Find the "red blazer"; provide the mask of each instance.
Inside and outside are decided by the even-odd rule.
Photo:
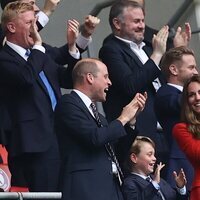
[[[198,139],[194,138],[192,134],[188,131],[188,125],[184,123],[179,123],[175,125],[173,129],[173,135],[175,138],[178,144],[182,150],[186,155],[188,159],[191,163],[194,168],[195,173],[192,185],[192,189],[191,194],[194,189],[196,190],[198,188],[194,188],[196,187],[199,187],[199,191],[200,193],[200,139]],[[196,199],[197,200],[197,196]],[[200,197],[199,198],[200,200]]]

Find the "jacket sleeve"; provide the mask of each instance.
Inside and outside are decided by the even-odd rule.
[[[175,125],[173,129],[173,135],[175,138],[178,144],[182,150],[186,155],[191,162],[198,161],[196,160],[200,160],[200,140],[195,138],[194,137],[188,130],[187,128],[187,124],[183,123],[179,123]]]

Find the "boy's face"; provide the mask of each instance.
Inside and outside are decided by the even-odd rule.
[[[134,172],[135,172],[142,175],[147,176],[154,171],[154,167],[156,160],[155,155],[155,151],[153,147],[150,143],[146,142],[142,142],[141,146],[141,150],[139,154],[138,155],[132,154],[131,155],[131,159],[133,163],[134,161]]]

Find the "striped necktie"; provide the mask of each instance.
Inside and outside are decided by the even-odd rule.
[[[116,156],[114,150],[109,142],[106,145],[105,143],[106,152],[107,150],[108,154],[116,165],[118,172],[118,177],[120,185],[122,184],[122,180],[124,176],[118,161]],[[100,119],[98,111],[95,104],[94,103],[90,103],[92,104],[90,105],[95,118],[99,127],[103,127],[103,126]]]
[[[158,191],[158,195],[160,196],[161,200],[165,200],[165,198],[161,190],[160,191],[160,187],[157,191]],[[149,176],[145,179],[149,182],[152,182],[153,181],[151,177]]]

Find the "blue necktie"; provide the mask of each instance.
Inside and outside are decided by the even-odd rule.
[[[45,71],[41,71],[39,74],[39,75],[45,86],[47,90],[51,101],[52,107],[53,111],[54,110],[57,103],[56,97],[54,92],[44,72]],[[27,48],[25,55],[26,56],[28,57],[30,55],[31,51],[28,49]]]
[[[44,71],[41,71],[39,74],[40,77],[46,87],[47,90],[50,98],[53,110],[54,110],[57,103],[57,102],[54,91],[53,90],[45,74],[44,75]]]

